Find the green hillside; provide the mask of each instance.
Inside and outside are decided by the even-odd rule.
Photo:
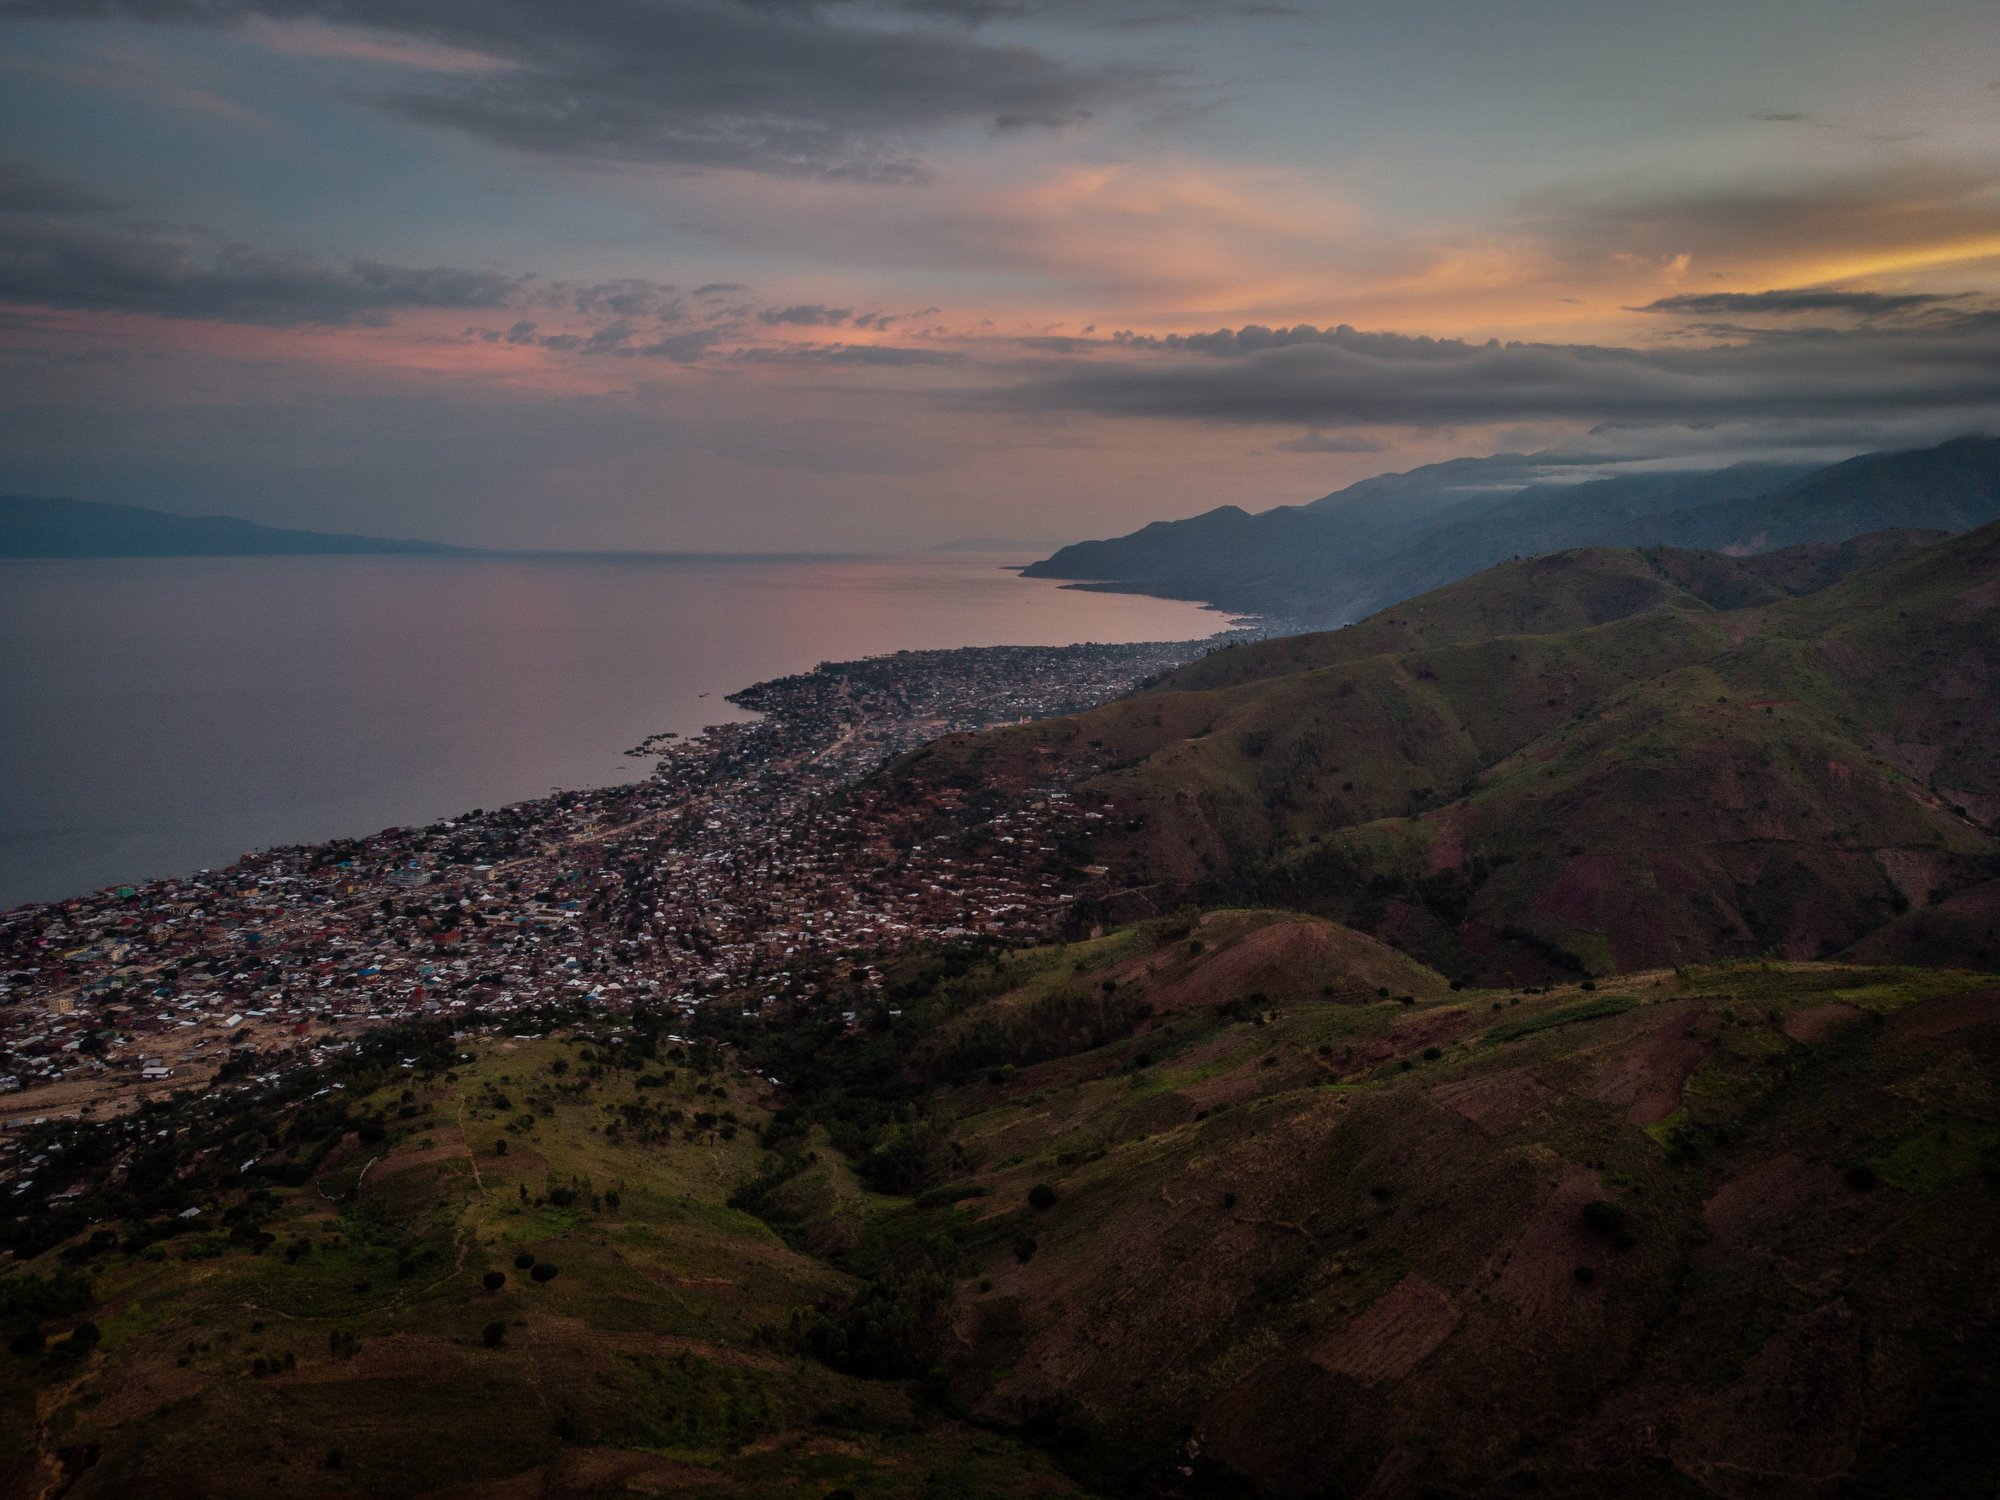
[[[1780,952],[1797,959],[1836,956],[1934,903],[1959,914],[1897,952],[2000,967],[2000,940],[1976,891],[2000,874],[2000,758],[1993,663],[2000,658],[2000,525],[1943,541],[1906,533],[1744,559],[1669,550],[1569,552],[1500,566],[1341,630],[1223,649],[1136,696],[1072,718],[938,742],[897,769],[908,784],[964,776],[1002,786],[1057,774],[1112,810],[1096,858],[1111,867],[1111,916],[1162,909],[1186,898],[1270,902],[1341,918],[1461,978],[1503,981]]]
[[[1063,948],[905,956],[880,991],[679,1044],[646,1015],[624,1025],[511,1021],[522,1035],[410,1027],[275,1096],[185,1100],[122,1123],[53,1127],[36,1144],[78,1166],[79,1195],[15,1219],[0,1282],[12,1352],[0,1359],[0,1484],[8,1494],[93,1496],[937,1496],[1908,1495],[1975,1493],[1993,1474],[1993,1357],[2000,1334],[2000,990],[1965,972],[1761,961],[1527,990],[1463,988],[1364,935],[1295,912],[1185,912]]]
[[[0,1493],[23,1496],[358,1496],[718,1493],[773,1496],[1072,1493],[1048,1460],[1011,1439],[946,1420],[902,1384],[863,1378],[813,1357],[796,1332],[861,1285],[854,1275],[795,1249],[731,1199],[758,1177],[772,1090],[713,1047],[657,1044],[657,1028],[610,1043],[602,1027],[532,1039],[460,1038],[434,1026],[379,1037],[368,1060],[330,1072],[290,1100],[149,1108],[142,1147],[113,1125],[53,1131],[48,1141],[96,1167],[82,1203],[9,1231],[16,1257],[0,1273],[11,1355],[0,1355]]]

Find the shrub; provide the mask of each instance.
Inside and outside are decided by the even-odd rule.
[[[1630,1214],[1622,1207],[1606,1200],[1594,1200],[1584,1205],[1583,1219],[1592,1232],[1612,1241],[1618,1248],[1628,1248],[1638,1242]]]

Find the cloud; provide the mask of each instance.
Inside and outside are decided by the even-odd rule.
[[[1698,293],[1667,296],[1631,311],[1709,317],[1843,313],[1871,319],[1928,311],[1963,299],[1964,294],[1887,293],[1834,289],[1778,289],[1752,293]]]
[[[740,350],[734,358],[748,364],[787,364],[892,368],[922,366],[951,366],[965,363],[967,356],[962,352],[897,346],[832,343],[834,344],[766,346]]]
[[[978,26],[995,21],[1047,18],[1115,28],[1142,29],[1219,20],[1248,20],[1305,19],[1310,13],[1301,7],[1240,0],[874,0],[882,8]]]
[[[536,6],[504,0],[0,0],[0,14],[46,20],[125,19],[164,24],[313,26],[323,41],[347,31],[444,54],[494,60],[494,66],[398,77],[374,97],[381,106],[410,120],[460,131],[511,150],[599,163],[633,163],[880,181],[917,181],[925,175],[915,150],[923,137],[966,126],[1000,130],[1073,127],[1108,104],[1157,92],[1167,81],[1155,71],[1115,66],[1071,66],[1029,46],[988,42],[964,27],[882,20],[827,6],[733,3],[729,0],[609,0]]]
[[[1879,418],[1920,410],[1985,413],[2000,409],[2000,317],[1963,322],[1941,331],[1867,328],[1831,333],[1814,341],[1657,349],[1417,338],[1345,328],[1243,329],[1169,339],[1130,339],[1102,358],[1046,364],[995,388],[955,393],[953,400],[991,409],[1332,428],[1355,424],[1424,428],[1526,421],[1645,424],[1809,418]]]
[[[713,347],[730,336],[727,328],[711,327],[669,335],[635,347],[633,353],[642,357],[665,359],[676,363],[691,364],[697,361]]]
[[[757,313],[758,321],[770,326],[790,325],[809,326],[825,326],[842,324],[852,318],[852,309],[828,307],[820,304],[801,304],[783,308],[767,308]]]
[[[1572,191],[1540,193],[1524,203],[1515,221],[1559,258],[1567,275],[1583,274],[1610,263],[1667,265],[1672,262],[1710,273],[1727,268],[1735,280],[1754,274],[1800,286],[1820,286],[1966,259],[2000,256],[2000,171],[1991,166],[1931,163],[1778,183],[1744,179],[1694,191],[1651,195],[1595,195]]]
[[[594,283],[556,282],[549,287],[547,297],[553,303],[584,314],[607,312],[621,316],[645,316],[667,321],[678,321],[685,316],[675,285],[644,278],[622,278]]]
[[[1386,451],[1388,445],[1378,440],[1357,434],[1323,433],[1316,430],[1300,437],[1271,444],[1275,451],[1298,453],[1339,454],[1366,454]]]
[[[54,175],[21,161],[0,161],[0,213],[81,214],[116,208],[119,204],[72,180]]]
[[[1123,331],[1113,334],[1113,342],[1130,348],[1180,351],[1220,357],[1240,357],[1265,351],[1309,345],[1332,345],[1362,352],[1392,354],[1400,358],[1445,357],[1468,347],[1461,341],[1388,333],[1365,333],[1345,324],[1325,329],[1305,323],[1282,329],[1253,324],[1238,328],[1188,335],[1150,336]]]
[[[450,267],[412,268],[357,257],[339,264],[140,229],[110,229],[47,219],[0,225],[0,302],[277,326],[339,326],[382,322],[391,311],[420,308],[472,309],[504,306],[523,283],[498,273]]]
[[[887,331],[893,324],[936,316],[942,311],[938,306],[928,306],[911,312],[901,313],[891,313],[880,311],[859,314],[853,317],[852,324],[855,328]]]

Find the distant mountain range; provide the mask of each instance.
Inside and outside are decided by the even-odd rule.
[[[136,506],[56,498],[0,495],[0,558],[48,558],[431,554],[457,553],[467,550],[433,542],[268,527],[229,516],[193,517]]]
[[[1747,463],[1709,471],[1631,474],[1575,483],[1550,483],[1546,476],[1569,466],[1558,454],[1507,455],[1457,460],[1362,481],[1308,504],[1252,514],[1228,505],[1182,521],[1158,522],[1117,539],[1074,544],[1025,569],[1027,576],[1082,580],[1118,590],[1193,599],[1307,625],[1338,625],[1511,558],[1579,546],[1679,546],[1746,554],[1890,529],[1963,530],[2000,518],[2000,440],[1968,436],[1925,450],[1864,455],[1829,467]]]

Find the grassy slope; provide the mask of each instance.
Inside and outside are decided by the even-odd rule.
[[[71,1370],[1,1355],[5,1494],[36,1494],[60,1472],[53,1455],[90,1456],[70,1496],[609,1494],[684,1489],[816,1499],[841,1486],[880,1496],[936,1492],[1044,1495],[1071,1491],[1047,1463],[1009,1440],[921,1416],[902,1387],[845,1376],[801,1354],[782,1335],[794,1313],[854,1283],[727,1202],[761,1164],[753,1127],[768,1116],[761,1085],[723,1071],[704,1084],[686,1067],[671,1084],[638,1089],[633,1071],[592,1078],[580,1043],[549,1041],[483,1043],[453,1077],[411,1081],[408,1107],[396,1085],[367,1101],[392,1121],[386,1140],[366,1147],[351,1135],[307,1184],[280,1192],[263,1254],[194,1225],[163,1245],[158,1259],[112,1251],[93,1260],[101,1350]],[[733,1112],[743,1127],[729,1132],[659,1128],[659,1111]],[[556,1279],[539,1286],[513,1260],[523,1250],[558,1267]],[[504,1323],[504,1347],[487,1348],[481,1334],[492,1321]],[[293,1364],[271,1375],[253,1374],[257,1359]],[[481,1288],[489,1269],[508,1278],[497,1294]],[[578,1193],[570,1207],[549,1201],[558,1186]],[[227,1196],[211,1203],[201,1222],[215,1226]],[[293,1260],[282,1252],[301,1239],[312,1249]]]
[[[218,1232],[243,1192],[220,1191],[150,1255],[108,1250],[88,1262],[103,1344],[80,1359],[5,1357],[6,1493],[52,1493],[59,1453],[84,1459],[72,1495],[610,1495],[683,1491],[774,1496],[1371,1494],[1914,1495],[1972,1492],[1996,1470],[1988,1407],[2000,1324],[2000,989],[1964,972],[1760,962],[1530,992],[1462,989],[1367,936],[1294,912],[1185,912],[1073,945],[893,976],[888,1005],[850,1035],[808,1019],[752,1044],[795,1085],[782,1120],[751,1068],[602,1068],[603,1050],[572,1039],[479,1043],[451,1075],[397,1074],[354,1112],[387,1121],[382,1141],[345,1137],[303,1186],[278,1190],[262,1254]],[[838,1373],[791,1332],[833,1301],[882,1308],[927,1276],[939,1301],[907,1329],[910,1381]],[[902,1198],[871,1191],[855,1170],[916,1139],[933,1147]],[[61,1264],[55,1250],[0,1274],[0,1289]],[[514,1269],[520,1249],[561,1268],[545,1286]],[[735,1114],[741,1130],[689,1129],[692,1110]]]
[[[996,1242],[964,1280],[954,1316],[959,1394],[986,1415],[1024,1421],[1103,1462],[1139,1493],[1225,1493],[1235,1481],[1272,1494],[1548,1493],[1670,1495],[1937,1494],[1991,1480],[1991,1433],[1970,1414],[1991,1398],[2000,1302],[1994,1186],[2000,1179],[2000,991],[1967,974],[1770,963],[1642,975],[1594,992],[1444,992],[1434,978],[1411,999],[1319,990],[1298,965],[1257,1004],[1186,1004],[1191,975],[1297,942],[1303,918],[1220,913],[1193,931],[1206,955],[1169,936],[1078,946],[1046,966],[1075,986],[1110,977],[1162,1002],[1144,1027],[1096,1049],[945,1085],[940,1101],[964,1152],[960,1187]],[[1055,1189],[1053,1207],[1029,1206],[1035,1184]]]

